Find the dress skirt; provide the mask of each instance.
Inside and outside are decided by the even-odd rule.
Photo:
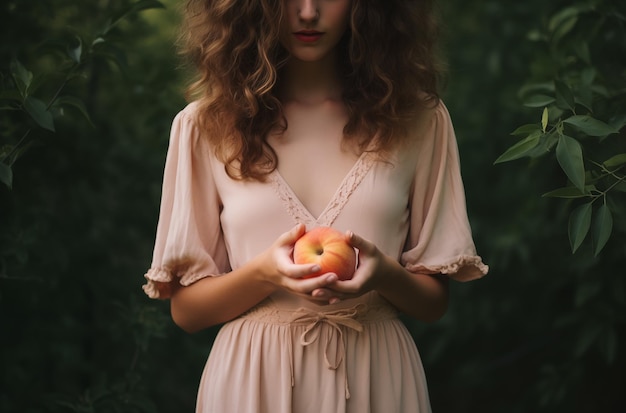
[[[198,394],[196,413],[333,413],[337,412],[362,413],[426,413],[430,411],[426,381],[421,361],[413,339],[393,308],[376,294],[371,294],[358,299],[323,307],[312,304],[291,308],[271,299],[266,300],[250,311],[223,326],[217,336],[203,373]]]

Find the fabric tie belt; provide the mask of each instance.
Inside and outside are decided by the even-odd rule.
[[[304,348],[322,339],[324,325],[330,326],[330,331],[326,336],[324,345],[324,361],[327,368],[331,370],[340,370],[344,377],[345,398],[350,399],[346,361],[346,339],[344,330],[348,329],[360,333],[364,331],[364,324],[385,320],[396,319],[398,314],[396,310],[387,303],[360,303],[352,307],[320,312],[315,309],[301,307],[295,310],[276,307],[270,299],[269,300],[250,310],[240,317],[252,321],[289,326],[300,326],[305,328],[299,338],[298,343]],[[291,382],[291,386],[295,386],[293,340],[289,339],[287,345]],[[332,362],[329,353],[333,345],[336,349],[335,358]]]
[[[346,364],[344,361],[345,355],[345,340],[341,326],[347,327],[360,333],[363,331],[363,326],[356,318],[360,309],[365,307],[362,303],[354,307],[326,312],[317,312],[312,310],[301,308],[295,311],[290,323],[299,324],[306,324],[305,330],[300,337],[300,344],[305,347],[317,341],[320,335],[322,325],[326,324],[332,327],[332,334],[327,335],[324,347],[324,358],[326,366],[330,369],[335,370],[341,365],[345,383],[345,395],[346,399],[350,398]],[[331,345],[336,339],[337,343],[337,355],[334,363],[330,362],[328,352]],[[291,376],[292,386],[294,385],[293,364],[291,367]],[[293,350],[290,344],[291,359],[293,360]]]

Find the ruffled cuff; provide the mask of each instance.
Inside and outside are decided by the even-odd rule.
[[[407,263],[405,266],[407,270],[414,273],[443,274],[455,280],[464,282],[474,280],[482,277],[488,273],[489,267],[482,262],[482,258],[479,256],[461,255],[446,263],[440,264],[427,264],[419,263],[415,264]]]
[[[150,298],[157,299],[164,299],[171,296],[171,283],[175,280],[170,270],[162,268],[150,268],[144,276],[148,282],[142,286],[144,291]]]
[[[180,277],[176,277],[170,269],[164,268],[150,268],[144,276],[147,280],[147,283],[142,286],[143,290],[150,298],[157,299],[166,299],[170,297],[172,292],[172,288],[175,283],[181,286],[188,286],[199,280],[213,275],[214,274],[196,273],[187,273]]]

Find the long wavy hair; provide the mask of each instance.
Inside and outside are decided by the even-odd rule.
[[[198,100],[198,121],[215,149],[216,155],[226,166],[226,171],[232,178],[262,180],[278,166],[277,155],[267,142],[268,134],[283,131],[288,127],[281,102],[275,94],[281,71],[289,56],[279,42],[279,31],[283,0],[187,0],[181,37],[181,51],[197,69],[198,76],[188,89],[188,99]],[[353,0],[349,28],[339,44],[340,68],[344,84],[343,99],[350,117],[344,128],[344,140],[355,140],[361,150],[387,151],[406,136],[408,122],[421,110],[438,102],[439,60],[436,50],[437,28],[433,0]]]

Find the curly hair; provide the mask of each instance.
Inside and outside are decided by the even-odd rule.
[[[281,70],[289,56],[279,42],[279,23],[282,17],[282,0],[187,0],[181,37],[182,52],[197,69],[199,77],[188,87],[188,97],[198,101],[198,117],[200,126],[210,132],[206,134],[213,144],[217,156],[226,166],[227,173],[234,179],[263,179],[278,166],[277,155],[267,142],[267,136],[273,132],[286,130],[287,124],[282,105],[275,93]],[[344,128],[344,139],[357,142],[361,150],[387,151],[407,134],[406,125],[422,108],[438,103],[439,60],[435,49],[438,29],[433,0],[353,0],[349,28],[339,44],[340,68],[344,84],[343,99],[348,111],[348,121]]]

